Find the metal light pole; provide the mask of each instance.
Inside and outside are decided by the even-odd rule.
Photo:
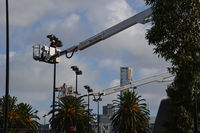
[[[44,126],[46,123],[46,118],[47,114],[45,114],[43,115],[44,121]]]
[[[194,125],[195,131],[194,129],[195,132],[193,133],[198,133],[198,111],[197,98],[197,93],[195,90],[194,97],[194,101],[195,99],[194,104]]]
[[[47,114],[45,114],[42,116],[44,119],[44,124],[42,130],[41,128],[42,133],[43,133],[43,130],[45,133],[45,129],[46,119]]]
[[[54,63],[54,68],[53,83],[53,96],[52,107],[53,105],[52,119],[54,119],[55,115],[55,99],[56,85],[56,62],[57,64],[56,59],[55,57],[54,61],[53,65]],[[47,38],[49,38],[51,43],[50,46],[54,48],[55,48],[55,54],[56,52],[56,47],[61,47],[64,45],[62,43],[55,35],[51,34],[52,35],[47,35]],[[53,133],[55,128],[55,123],[52,123],[52,127]]]
[[[99,119],[99,101],[102,101],[102,97],[101,99],[102,94],[100,92],[98,95],[98,98],[94,98],[96,97],[93,95],[94,97],[93,101],[97,102],[97,107],[98,113],[97,117],[98,129],[98,133],[100,133]]]
[[[93,89],[90,88],[90,86],[86,85],[83,87],[87,90],[88,94],[88,133],[91,131],[89,131],[90,119],[90,110],[89,105],[90,107],[89,102],[90,102],[89,95],[90,92],[93,92]]]
[[[56,63],[54,63],[54,74],[53,78],[54,76],[53,81],[53,101],[52,106],[53,104],[53,110],[52,117],[54,120],[55,114],[55,98],[56,84]],[[54,131],[55,127],[54,129],[55,123],[52,123],[52,128]]]
[[[8,113],[9,97],[9,11],[8,0],[6,0],[6,82],[5,97],[5,101],[4,105],[5,103],[4,107],[5,105],[4,116],[4,132],[7,133],[8,131]]]
[[[76,99],[75,106],[75,131],[77,131],[77,98],[78,92],[77,88],[78,84],[78,75],[82,75],[82,71],[80,70],[79,69],[77,66],[71,66],[71,69],[75,72],[76,76],[76,86],[75,95]]]
[[[197,97],[198,99],[197,94],[197,90],[194,89],[194,133],[198,133],[198,108]],[[196,61],[196,57],[197,57],[199,57],[199,53],[197,51],[195,54],[195,57],[196,55],[195,60]],[[194,66],[193,65],[194,69],[193,67],[193,71],[195,71],[195,68],[194,70],[195,66]]]

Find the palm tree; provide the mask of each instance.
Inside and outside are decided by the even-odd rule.
[[[21,133],[25,133],[31,131],[32,133],[37,132],[38,126],[39,128],[39,123],[37,121],[39,118],[36,114],[34,109],[33,109],[31,105],[25,103],[21,103],[17,104],[16,105],[17,99],[18,98],[9,96],[9,108],[8,113],[9,133],[16,133],[20,132]],[[3,96],[2,100],[3,99],[1,103],[0,118],[0,127],[3,128],[3,118],[4,106],[1,106],[5,104],[4,103],[5,98]]]
[[[141,100],[141,96],[137,96],[137,93],[129,91],[128,91],[124,93],[123,96],[118,95],[118,100],[113,100],[113,103],[117,109],[117,110],[114,114],[111,119],[112,120],[113,130],[117,133],[146,133],[148,130],[149,111],[147,108],[147,105],[143,102],[146,100],[142,99]]]
[[[60,99],[60,101],[56,103],[56,106],[54,119],[52,118],[50,118],[50,122],[52,126],[54,122],[55,123],[56,123],[54,127],[56,128],[54,130],[59,133],[64,133],[62,132],[69,133],[73,132],[69,129],[73,126],[75,126],[75,104],[77,101],[77,131],[75,132],[80,133],[85,133],[87,132],[88,122],[88,113],[86,109],[85,110],[86,106],[84,103],[82,98],[76,98],[72,96],[67,96],[69,97],[64,97]],[[90,120],[92,123],[94,119],[92,115],[90,115]],[[49,114],[53,113],[53,111],[52,109],[49,113]],[[92,130],[91,124],[90,126],[90,130]]]
[[[17,99],[14,95],[13,97],[9,96],[9,101],[8,114],[8,118],[9,128],[11,128],[11,124],[12,126],[14,122],[15,123],[14,121],[16,120],[16,116],[17,114],[15,108],[16,110],[16,105]],[[5,97],[3,97],[2,99],[1,97],[0,107],[1,105],[0,116],[0,127],[3,128],[4,122],[4,108],[5,110],[4,105],[5,101]]]
[[[16,108],[16,112],[18,113],[18,118],[17,122],[18,128],[25,128],[26,130],[30,130],[32,132],[37,132],[38,128],[40,124],[36,121],[40,119],[39,118],[35,112],[37,112],[37,111],[33,109],[31,105],[25,103],[21,103],[19,104],[18,104]]]

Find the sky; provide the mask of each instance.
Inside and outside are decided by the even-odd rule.
[[[35,61],[32,57],[32,46],[36,44],[44,44],[49,45],[49,40],[45,37],[50,34],[55,34],[63,43],[62,50],[78,44],[82,41],[120,22],[148,8],[143,0],[56,0],[9,0],[10,37],[10,95],[18,97],[18,102],[25,102],[31,104],[35,110],[39,110],[38,114],[41,118],[40,122],[44,121],[42,116],[48,113],[52,102],[53,84],[53,65],[42,62]],[[170,63],[161,58],[153,52],[153,46],[148,45],[148,40],[145,39],[146,31],[151,28],[151,24],[138,24],[82,51],[75,53],[71,60],[62,55],[61,61],[57,66],[56,86],[58,87],[65,83],[75,87],[75,75],[70,66],[77,65],[83,71],[83,75],[78,77],[78,92],[82,94],[87,93],[83,86],[88,85],[96,92],[100,91],[113,86],[119,85],[120,81],[120,66],[133,67],[134,71],[134,81],[155,75],[167,72],[167,68],[170,67]],[[138,87],[136,91],[140,95],[145,99],[152,116],[156,116],[161,99],[166,98],[166,90],[168,83],[152,83]],[[5,95],[6,50],[6,32],[5,1],[0,1],[0,96]],[[116,99],[119,92],[108,96],[104,96],[103,100],[100,104],[101,106],[112,103],[112,100]],[[95,114],[97,104],[91,101],[91,107]]]

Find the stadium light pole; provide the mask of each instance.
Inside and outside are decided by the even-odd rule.
[[[5,109],[4,112],[4,132],[7,133],[8,133],[8,114],[9,98],[9,5],[8,0],[6,0],[6,81],[5,96],[5,101],[4,105]]]
[[[88,133],[91,131],[89,131],[90,119],[90,108],[89,105],[90,107],[89,101],[90,103],[89,93],[94,91],[93,90],[93,89],[90,88],[90,86],[86,85],[83,87],[87,90],[88,94]]]
[[[52,104],[53,108],[52,106],[53,110],[52,115],[52,119],[54,119],[55,115],[55,99],[56,85],[56,62],[57,64],[56,59],[55,57],[53,64],[54,64],[54,68],[53,81],[53,99]],[[51,34],[52,35],[47,35],[47,38],[49,38],[51,43],[50,46],[51,47],[55,48],[55,52],[56,54],[56,49],[57,47],[61,47],[64,45],[62,43],[55,35]],[[53,133],[55,128],[55,123],[52,123],[52,127]]]
[[[44,121],[44,127],[46,123],[46,118],[47,114],[45,114],[43,115]]]
[[[56,63],[54,63],[54,69],[53,82],[53,101],[52,106],[53,104],[53,110],[52,117],[54,120],[55,114],[55,98],[56,84]],[[56,123],[51,123],[53,124],[52,127],[54,131],[55,124]]]
[[[75,95],[76,99],[75,106],[75,131],[77,131],[77,98],[78,92],[77,88],[78,86],[78,75],[82,75],[82,71],[80,70],[79,69],[77,66],[71,66],[71,69],[75,72],[76,78],[76,86]]]
[[[197,103],[198,105],[197,100],[197,92],[194,92],[194,126],[195,130],[194,133],[198,133],[198,106]]]
[[[98,129],[98,133],[100,133],[99,119],[99,101],[103,101],[102,100],[101,96],[104,94],[100,93],[98,94],[98,98],[95,97],[95,95],[93,95],[94,97],[93,101],[97,102],[97,109],[98,113],[97,118]]]
[[[198,100],[197,91],[195,88],[194,92],[193,96],[194,94],[194,133],[198,133],[198,105],[197,98]],[[199,53],[197,51],[195,56],[198,57],[199,57]],[[194,72],[195,70],[193,67]],[[196,57],[195,60],[196,62]],[[194,67],[196,66],[192,66]]]

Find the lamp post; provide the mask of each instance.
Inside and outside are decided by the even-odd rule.
[[[56,85],[56,63],[54,63],[54,70],[53,83],[53,102],[52,100],[53,104],[52,102],[53,108],[52,119],[54,119],[55,115],[55,99]],[[52,125],[53,130],[54,132],[54,128],[55,124],[53,122]]]
[[[87,90],[88,94],[88,133],[89,133],[89,129],[90,117],[90,110],[89,105],[90,107],[89,103],[90,99],[89,98],[89,93],[94,91],[93,90],[93,89],[90,88],[90,86],[86,85],[83,87]]]
[[[194,95],[194,101],[195,99],[194,104],[194,123],[195,133],[198,133],[198,111],[197,106],[198,108],[197,103],[197,92],[195,92]]]
[[[57,61],[56,63],[56,57],[53,61],[54,66],[54,70],[53,83],[53,96],[52,107],[53,105],[52,119],[54,119],[55,115],[55,99],[56,85],[56,65]],[[51,47],[55,48],[55,54],[56,52],[56,47],[61,47],[64,45],[62,43],[55,35],[51,34],[52,35],[47,35],[47,38],[49,38],[51,43],[50,46]],[[54,129],[55,123],[52,123],[52,129],[54,133]]]
[[[7,133],[8,131],[8,112],[9,108],[8,110],[9,104],[9,5],[8,0],[6,0],[6,79],[5,94],[5,99],[4,108],[5,106],[4,115],[4,132]]]
[[[78,75],[82,75],[82,71],[80,70],[79,69],[77,66],[71,66],[71,69],[75,72],[76,76],[76,86],[75,95],[76,99],[75,106],[75,131],[77,131],[77,97],[78,93],[77,89],[78,83]]]
[[[194,95],[193,93],[194,97],[194,133],[198,133],[198,109],[197,96],[197,91],[198,90],[194,89]],[[197,51],[196,53],[195,57],[196,55],[195,61],[198,61],[196,59],[199,55],[199,54]],[[194,68],[193,71],[195,71]],[[194,67],[195,67],[195,66],[194,65]]]
[[[97,102],[97,107],[98,113],[97,117],[98,129],[98,133],[100,133],[99,119],[99,101],[103,101],[102,100],[101,96],[104,94],[100,93],[98,94],[98,98],[95,97],[95,95],[93,95],[94,97],[93,101]]]
[[[45,114],[43,115],[44,121],[44,127],[46,123],[46,118],[47,114]]]
[[[44,119],[44,124],[42,129],[42,133],[43,133],[43,130],[45,133],[45,129],[46,119],[47,114],[45,114],[42,116]]]

